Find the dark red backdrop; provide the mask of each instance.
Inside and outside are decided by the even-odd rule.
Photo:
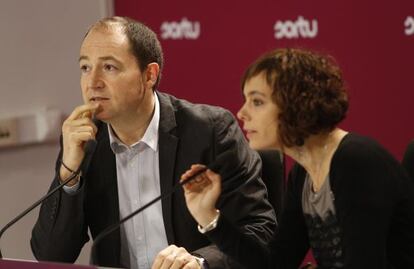
[[[160,1],[115,0],[115,15],[129,16],[145,23],[159,34],[165,53],[165,67],[160,89],[191,101],[223,106],[236,113],[242,102],[239,81],[245,68],[257,57],[267,51],[278,47],[295,46],[314,49],[334,56],[344,71],[351,99],[351,105],[348,117],[342,125],[346,129],[375,138],[400,159],[407,143],[414,138],[413,109],[414,17],[414,0],[384,1],[359,1],[355,0],[341,1],[322,0],[304,1],[294,0],[284,1],[270,0],[240,1],[192,1],[188,0],[176,1],[158,0]],[[275,28],[287,30],[291,37],[275,38]]]

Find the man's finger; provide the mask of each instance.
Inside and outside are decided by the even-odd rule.
[[[97,132],[97,128],[94,122],[89,118],[81,118],[77,119],[65,122],[64,125],[63,129],[69,131],[76,131],[80,128],[82,127],[86,127],[86,126],[93,129],[94,134],[95,133]]]
[[[80,132],[78,133],[74,133],[70,134],[72,140],[75,141],[80,141],[78,142],[81,146],[82,143],[80,142],[87,142],[87,141],[95,139],[95,135],[89,132]]]
[[[201,269],[201,268],[197,261],[193,260],[183,266],[182,268],[185,269]]]
[[[159,252],[155,259],[151,268],[153,269],[157,269],[161,268],[161,266],[165,258],[169,255],[178,248],[174,245],[171,245]]]
[[[185,252],[180,254],[176,257],[174,262],[170,268],[171,269],[180,269],[185,265],[190,262],[194,259],[195,259],[192,255],[185,251]]]
[[[99,104],[85,104],[75,108],[73,112],[69,115],[68,119],[71,120],[79,119],[80,118],[87,117],[91,118],[93,114],[96,110],[98,108]]]

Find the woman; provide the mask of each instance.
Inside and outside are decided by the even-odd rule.
[[[245,103],[238,113],[251,147],[255,149],[279,149],[296,161],[289,178],[284,209],[281,216],[278,230],[271,244],[263,246],[238,231],[215,206],[221,190],[221,176],[209,170],[200,175],[196,180],[184,186],[187,205],[191,213],[199,224],[199,229],[223,251],[231,256],[247,268],[297,268],[310,247],[320,268],[414,268],[414,187],[396,160],[376,142],[368,138],[342,130],[336,126],[345,118],[348,106],[348,100],[340,70],[331,58],[307,51],[296,49],[279,49],[264,55],[249,67],[242,81],[242,86]],[[203,165],[194,165],[182,176],[183,180],[202,169]]]

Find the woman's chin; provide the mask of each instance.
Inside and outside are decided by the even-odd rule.
[[[260,143],[258,143],[254,141],[250,140],[249,143],[250,148],[257,151],[260,150],[266,150],[267,148],[263,145]]]
[[[262,150],[280,150],[280,146],[274,143],[265,143],[252,140],[250,140],[249,143],[250,148],[257,151]]]

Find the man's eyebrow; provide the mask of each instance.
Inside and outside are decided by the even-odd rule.
[[[79,62],[83,60],[87,60],[89,58],[86,56],[80,56],[78,62],[79,60]]]
[[[104,56],[100,57],[97,59],[105,61],[108,60],[112,60],[118,62],[116,63],[120,63],[120,61],[116,58],[112,56]],[[83,60],[87,60],[90,58],[87,56],[80,56],[79,58],[79,62]]]

